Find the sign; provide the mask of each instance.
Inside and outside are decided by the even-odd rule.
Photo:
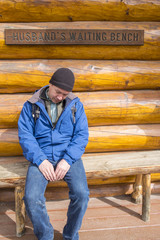
[[[144,30],[113,30],[99,29],[101,30],[95,29],[5,29],[5,43],[13,45],[43,45],[41,44],[50,45],[144,45]]]

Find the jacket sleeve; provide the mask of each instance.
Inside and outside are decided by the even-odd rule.
[[[19,142],[22,148],[23,152],[23,154],[27,160],[37,165],[38,166],[46,159],[47,159],[46,155],[43,152],[34,136],[34,124],[35,126],[34,120],[32,116],[32,107],[31,103],[27,102],[24,105],[19,118],[18,123],[18,130]]]
[[[63,159],[65,159],[70,165],[79,159],[80,159],[85,150],[85,148],[88,142],[89,133],[88,132],[88,123],[86,115],[84,109],[83,104],[80,102],[79,101],[76,105],[76,121],[74,129],[74,133],[71,141],[64,154]]]

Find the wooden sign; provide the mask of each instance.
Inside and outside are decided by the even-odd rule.
[[[5,43],[12,45],[39,45],[43,44],[48,45],[144,45],[144,30],[113,30],[99,29],[101,30],[95,29],[5,29]]]

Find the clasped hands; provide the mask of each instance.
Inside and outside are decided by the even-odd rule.
[[[47,180],[50,181],[55,181],[63,179],[66,174],[70,168],[70,165],[63,159],[57,164],[56,169],[55,171],[54,168],[52,164],[46,159],[47,160],[45,160],[39,165],[39,169]]]

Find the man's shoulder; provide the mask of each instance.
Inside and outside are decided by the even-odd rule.
[[[73,100],[77,98],[77,96],[72,92],[70,92],[67,97],[68,98],[71,100]]]
[[[35,91],[35,92],[32,96],[32,97],[28,99],[28,102],[33,103],[31,104],[35,104],[38,100],[39,101],[41,97],[42,97],[45,92],[45,89],[48,88],[48,85],[47,85],[43,87]]]

